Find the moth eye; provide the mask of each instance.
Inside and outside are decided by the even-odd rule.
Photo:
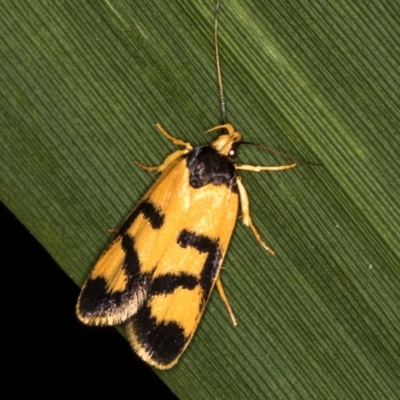
[[[233,143],[231,148],[228,153],[228,157],[231,158],[232,158],[236,157],[237,153],[237,145],[238,145],[237,143]]]

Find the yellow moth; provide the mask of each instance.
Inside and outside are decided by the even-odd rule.
[[[218,10],[217,3],[215,22],[215,48],[222,109],[223,123],[211,129],[220,131],[220,136],[209,145],[194,147],[189,143],[172,136],[160,124],[156,125],[162,135],[180,148],[172,153],[159,166],[149,167],[136,163],[144,169],[161,173],[158,178],[125,221],[94,267],[82,290],[77,303],[77,316],[83,323],[91,325],[112,325],[125,323],[128,335],[133,348],[142,359],[161,370],[174,366],[193,337],[213,288],[215,284],[236,326],[236,321],[223,289],[220,278],[221,266],[231,238],[240,207],[242,222],[249,227],[258,241],[270,254],[274,253],[262,240],[251,219],[249,208],[249,199],[237,170],[258,171],[274,171],[292,168],[297,164],[274,166],[238,165],[233,162],[237,147],[243,138],[230,123],[225,123],[225,108],[217,42]]]

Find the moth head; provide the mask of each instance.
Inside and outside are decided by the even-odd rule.
[[[231,158],[235,157],[237,144],[241,141],[242,137],[240,133],[230,124],[226,124],[222,125],[219,125],[210,129],[205,133],[220,129],[225,133],[221,134],[216,140],[212,142],[211,147],[213,148],[221,154]]]

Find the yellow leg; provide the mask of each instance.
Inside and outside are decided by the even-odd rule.
[[[226,129],[228,133],[230,136],[234,135],[235,131],[235,130],[232,124],[226,123],[228,124],[220,125],[216,126],[204,132],[207,133],[214,131],[218,129]]]
[[[231,307],[228,300],[224,290],[223,287],[222,282],[219,275],[216,282],[216,285],[218,292],[228,311],[230,315],[233,325],[236,326],[237,324],[236,320]]]
[[[268,171],[276,171],[290,169],[296,167],[296,163],[292,163],[292,164],[276,166],[264,166],[244,165],[235,165],[235,168],[239,170],[244,170],[253,172]]]
[[[164,136],[174,144],[174,145],[179,146],[183,146],[187,149],[185,150],[190,150],[193,148],[191,144],[180,139],[174,137],[167,132],[161,125],[162,124],[157,123],[156,126],[162,134]]]
[[[167,132],[161,125],[162,124],[157,123],[156,126],[164,137],[171,141],[174,145],[179,146],[183,146],[186,148],[183,150],[177,150],[166,157],[162,164],[155,166],[147,166],[137,161],[134,163],[144,170],[151,172],[160,172],[164,171],[167,167],[183,155],[187,153],[193,148],[191,144],[180,139],[174,137]]]
[[[151,172],[160,172],[164,171],[167,167],[180,157],[185,154],[187,154],[189,150],[185,149],[181,150],[177,150],[166,157],[162,164],[155,166],[147,166],[137,161],[135,161],[136,166],[137,165],[144,170]]]
[[[276,253],[265,244],[253,223],[250,214],[249,203],[249,199],[245,188],[241,181],[241,177],[237,177],[237,182],[239,191],[241,207],[243,224],[249,227],[258,241],[264,249],[272,255]]]

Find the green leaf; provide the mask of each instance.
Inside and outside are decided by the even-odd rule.
[[[180,398],[372,399],[397,397],[400,390],[400,293],[399,241],[400,163],[399,109],[400,101],[399,5],[393,2],[255,1],[226,0],[221,3],[220,48],[229,119],[247,139],[323,165],[315,166],[304,163],[289,171],[241,174],[249,194],[253,219],[266,242],[277,252],[276,258],[267,255],[239,220],[224,266],[223,282],[239,323],[234,329],[218,295],[213,295],[193,342],[175,369],[158,373]],[[157,165],[173,148],[153,127],[159,121],[174,135],[199,145],[209,140],[202,132],[218,123],[220,114],[213,45],[213,2],[69,1],[5,1],[0,5],[1,109],[1,198],[80,286],[110,237],[107,230],[118,226],[155,179],[134,166],[134,160]],[[241,152],[240,162],[269,164],[288,162],[248,147]]]

